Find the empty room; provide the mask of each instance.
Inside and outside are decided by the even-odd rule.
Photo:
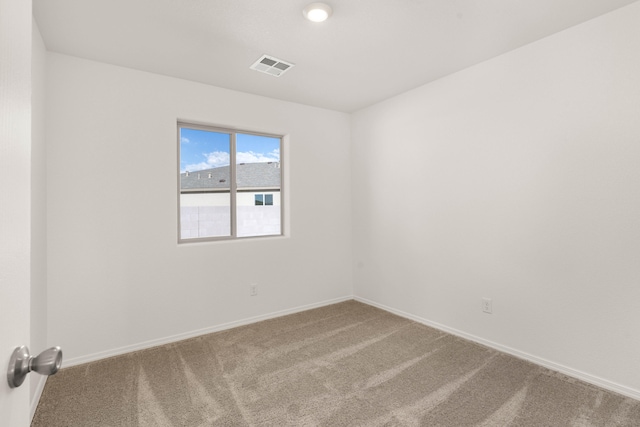
[[[187,426],[640,426],[640,107],[640,0],[337,0],[315,3],[305,0],[0,0],[0,363],[7,373],[0,390],[0,425],[10,427]]]

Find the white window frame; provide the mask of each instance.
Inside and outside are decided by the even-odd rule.
[[[285,195],[284,188],[284,168],[283,155],[284,149],[283,145],[285,137],[284,135],[273,134],[239,129],[194,123],[186,121],[177,121],[177,128],[177,239],[179,244],[190,243],[218,241],[241,240],[247,239],[280,237],[284,236],[285,225],[284,208]],[[229,236],[220,236],[189,238],[183,239],[181,236],[181,174],[180,170],[181,160],[181,146],[180,144],[181,128],[186,128],[228,134],[230,135],[230,206],[231,224]],[[237,165],[236,158],[236,134],[241,134],[261,136],[279,139],[280,187],[280,233],[276,234],[247,236],[237,236],[237,190],[236,169]]]

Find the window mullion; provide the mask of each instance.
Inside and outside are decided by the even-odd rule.
[[[231,221],[231,235],[233,238],[237,238],[237,210],[236,197],[237,187],[236,164],[236,133],[231,134],[230,164],[230,175],[231,183],[230,187]]]

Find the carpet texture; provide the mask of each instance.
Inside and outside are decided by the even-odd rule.
[[[64,369],[48,379],[32,427],[155,426],[477,426],[640,426],[640,402],[593,386],[538,366],[355,301],[350,301],[261,322],[180,342]]]

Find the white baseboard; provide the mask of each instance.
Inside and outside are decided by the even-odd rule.
[[[634,399],[640,400],[640,391],[587,373],[526,353],[482,338],[420,317],[415,315],[398,310],[358,296],[353,296],[355,300],[381,309],[397,315],[454,335],[483,345],[558,372]]]
[[[69,367],[149,348],[199,336],[278,317],[342,302],[352,299],[381,309],[397,315],[454,335],[486,346],[586,382],[640,401],[640,391],[560,364],[485,339],[447,326],[358,296],[345,296],[339,298],[293,308],[200,329],[193,331],[100,352],[74,358],[64,361],[64,367]],[[38,384],[38,388],[31,405],[31,416],[33,417],[46,380],[44,377]]]
[[[162,338],[147,341],[131,345],[90,354],[69,359],[63,361],[63,368],[74,366],[128,353],[179,341],[195,337],[225,330],[282,316],[325,306],[354,299],[352,295],[342,297],[317,303],[306,305],[271,313],[222,324]]]
[[[45,384],[48,377],[42,375],[38,375],[39,380],[36,386],[36,390],[30,403],[30,421],[32,421],[34,416],[42,394],[44,389]],[[34,375],[36,374],[31,374]]]

